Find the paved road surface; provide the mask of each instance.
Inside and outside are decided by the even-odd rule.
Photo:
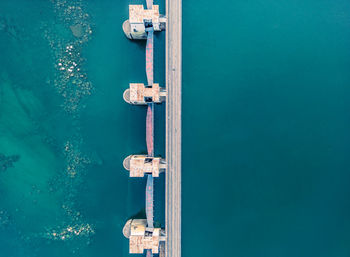
[[[182,73],[181,69],[182,57],[182,4],[181,0],[166,0],[166,14],[167,18],[166,39],[166,84],[168,95],[166,102],[166,158],[167,162],[166,179],[166,233],[167,237],[166,246],[166,257],[181,257],[181,79]]]

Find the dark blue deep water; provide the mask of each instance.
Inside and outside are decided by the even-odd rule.
[[[350,2],[346,0],[273,0],[204,1],[183,0],[183,210],[182,243],[184,257],[228,256],[237,257],[350,257]],[[100,257],[128,256],[128,243],[121,233],[124,222],[134,215],[144,216],[144,179],[130,179],[122,166],[122,160],[129,154],[146,152],[145,137],[145,108],[124,104],[122,94],[130,82],[146,82],[144,42],[130,42],[122,35],[121,24],[128,16],[128,4],[144,1],[22,0],[0,0],[0,257]],[[164,67],[165,49],[164,33],[155,37],[155,81],[164,85]],[[156,154],[164,156],[164,104],[156,108]],[[164,176],[156,180],[156,220],[164,223]],[[155,1],[164,13],[164,1]]]

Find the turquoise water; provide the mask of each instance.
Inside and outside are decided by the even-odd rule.
[[[350,115],[350,2],[342,0],[280,0],[196,1],[190,0],[183,3],[184,28],[183,39],[183,111],[183,256],[290,257],[325,256],[350,256],[350,167]]]
[[[350,256],[350,181],[350,118],[348,112],[350,105],[350,4],[345,0],[321,1],[312,0],[218,1],[213,2],[188,0],[183,2],[183,256],[237,256],[241,257],[320,256]],[[129,82],[145,82],[144,61],[144,43],[130,43],[121,32],[121,25],[128,13],[127,1],[86,1],[2,0],[0,7],[0,256],[8,257],[87,256],[128,256],[128,241],[120,234],[125,221],[135,215],[144,216],[144,179],[130,179],[122,167],[122,159],[129,154],[146,152],[145,137],[145,108],[126,105],[122,100],[122,94]],[[155,39],[155,81],[164,84],[164,33]],[[156,154],[164,154],[164,105],[156,108]],[[164,222],[164,176],[156,181],[156,220]],[[160,2],[163,13],[165,3]]]
[[[128,106],[122,99],[122,94],[130,82],[144,82],[146,78],[144,70],[144,43],[130,43],[122,34],[121,25],[128,13],[128,4],[112,1],[0,1],[0,50],[1,54],[0,75],[0,224],[0,256],[12,257],[19,256],[128,256],[128,243],[121,233],[126,220],[137,214],[142,217],[144,213],[144,195],[145,181],[141,179],[129,179],[128,174],[122,167],[122,160],[129,154],[146,152],[145,137],[145,108]],[[164,176],[157,185],[157,200],[156,221],[164,220]],[[159,68],[154,76],[162,83],[164,68]],[[164,139],[156,142],[158,154],[163,152]],[[160,136],[164,127],[160,119],[157,123]],[[164,59],[164,46],[156,56]],[[157,42],[160,46],[164,40],[160,35]],[[165,115],[160,106],[157,114]]]

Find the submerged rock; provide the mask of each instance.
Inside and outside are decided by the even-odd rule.
[[[10,221],[10,217],[8,213],[6,212],[8,211],[0,210],[0,228],[4,227],[8,225],[9,225]]]
[[[78,24],[70,26],[70,28],[72,32],[75,37],[82,37],[84,34],[83,26],[81,24]]]
[[[11,37],[17,39],[19,39],[19,34],[20,30],[14,25],[4,17],[0,16],[0,31],[4,32],[10,36]]]
[[[3,154],[0,153],[0,171],[5,171],[9,168],[14,166],[12,165],[20,159],[20,156],[18,155],[7,156]]]

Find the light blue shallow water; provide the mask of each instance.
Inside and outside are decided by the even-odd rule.
[[[319,0],[215,1],[183,1],[183,256],[237,256],[241,257],[320,256],[350,256],[349,148],[350,144],[350,71],[350,4],[344,0]],[[122,167],[123,158],[132,153],[145,153],[145,108],[126,105],[121,96],[129,82],[145,82],[144,59],[144,43],[130,43],[121,32],[121,25],[128,13],[127,1],[88,1],[2,0],[0,6],[0,257],[128,256],[128,241],[120,234],[125,221],[133,215],[143,216],[145,179],[130,179]],[[164,33],[155,37],[155,81],[164,84]],[[164,155],[164,105],[156,108],[156,154]],[[156,219],[164,223],[164,176],[156,181]],[[165,3],[160,2],[163,14]]]
[[[0,1],[0,49],[1,53],[0,80],[0,143],[0,242],[1,256],[128,256],[128,243],[121,233],[125,221],[135,214],[144,215],[144,201],[145,179],[128,179],[128,174],[122,167],[122,160],[129,154],[146,152],[145,137],[145,108],[128,106],[122,99],[122,94],[130,82],[144,82],[144,43],[130,43],[123,35],[121,25],[128,14],[128,4],[112,1],[89,2],[81,1]],[[164,220],[164,176],[156,186],[157,191],[156,220]],[[164,123],[159,119],[156,132],[160,135],[156,143],[157,154],[163,154]],[[159,67],[155,74],[157,80],[164,84],[164,68]],[[155,57],[164,61],[164,47],[160,47]],[[165,113],[160,106],[156,112],[162,117]],[[162,45],[163,38],[158,36],[156,44]]]

